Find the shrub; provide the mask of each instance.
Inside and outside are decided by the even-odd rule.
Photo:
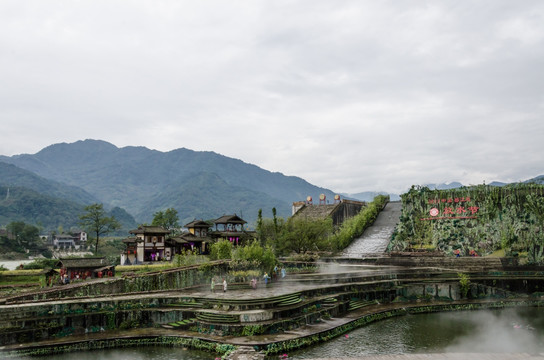
[[[232,255],[232,250],[233,246],[231,242],[227,240],[220,240],[212,245],[211,247],[210,254],[210,259],[213,260],[227,259],[231,259]]]
[[[466,298],[470,289],[470,279],[468,274],[462,273],[458,273],[459,281],[460,288],[461,294],[464,298]]]

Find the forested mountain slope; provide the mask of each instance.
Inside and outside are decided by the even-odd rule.
[[[286,217],[290,215],[292,202],[302,200],[309,196],[316,198],[323,192],[331,201],[335,193],[329,190],[315,186],[300,178],[271,172],[250,164],[212,152],[198,152],[183,148],[167,152],[162,152],[141,147],[129,147],[119,148],[107,142],[98,140],[86,140],[69,144],[65,143],[52,145],[35,154],[27,154],[8,157],[0,155],[0,161],[8,162],[46,178],[82,188],[108,207],[118,206],[124,208],[140,222],[150,222],[154,212],[172,207],[178,210],[181,221],[197,218],[215,218],[227,213],[241,213],[249,223],[256,219],[258,209],[263,208],[263,216],[271,216],[271,208],[275,207],[279,216]]]

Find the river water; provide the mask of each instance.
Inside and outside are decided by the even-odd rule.
[[[544,308],[518,308],[493,311],[466,311],[411,315],[388,319],[362,327],[328,342],[287,354],[289,359],[342,358],[350,357],[355,358],[367,355],[430,353],[544,353]],[[91,351],[82,353],[70,353],[39,358],[46,360],[94,360],[98,359],[121,360],[134,360],[215,359],[217,355],[204,352],[177,348],[159,347],[141,347]],[[277,359],[277,355],[269,359]]]
[[[21,264],[26,264],[31,262],[34,260],[0,260],[0,266],[2,266],[8,270],[15,270]]]

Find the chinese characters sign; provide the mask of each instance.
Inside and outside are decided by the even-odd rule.
[[[430,217],[420,219],[423,220],[430,220],[453,219],[475,219],[480,207],[470,204],[472,198],[468,197],[454,198],[432,199],[427,200],[429,205],[435,205],[428,211]]]

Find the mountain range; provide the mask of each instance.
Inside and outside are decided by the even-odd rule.
[[[0,156],[0,227],[12,221],[22,221],[40,225],[46,229],[55,229],[59,226],[66,228],[76,226],[84,206],[93,203],[102,203],[107,210],[122,222],[124,232],[140,223],[150,223],[154,213],[171,208],[177,209],[181,225],[196,219],[208,220],[235,213],[245,219],[252,228],[260,208],[263,212],[263,217],[272,217],[272,208],[276,208],[278,217],[290,217],[292,202],[304,200],[310,195],[316,200],[322,193],[331,201],[335,195],[334,191],[313,185],[301,178],[268,171],[251,164],[212,152],[198,151],[181,148],[166,152],[131,146],[119,148],[108,142],[90,139],[71,143],[62,143],[51,145],[34,154],[25,154],[10,156]],[[346,198],[370,202],[376,195],[388,193],[368,191],[354,194],[341,194]],[[445,189],[463,186],[459,183],[427,184],[429,188]],[[544,183],[544,175],[527,181]],[[399,194],[388,194],[393,201],[399,199]],[[498,186],[504,183],[491,183]]]
[[[178,212],[181,224],[197,219],[214,219],[226,214],[236,213],[250,223],[256,220],[259,208],[263,210],[263,217],[272,217],[272,208],[276,208],[278,217],[287,217],[291,215],[291,203],[311,196],[316,199],[322,193],[332,200],[335,194],[331,190],[315,186],[300,178],[267,171],[250,164],[212,152],[198,152],[183,148],[162,152],[141,147],[119,147],[101,140],[85,140],[72,143],[62,143],[49,146],[36,153],[11,156],[0,156],[0,185],[5,187],[4,192],[0,192],[0,199],[7,194],[7,187],[11,188],[11,199],[15,197],[14,188],[22,189],[68,201],[64,206],[69,207],[74,204],[80,206],[96,202],[103,203],[106,209],[122,208],[132,215],[137,223],[150,223],[155,212],[174,207]],[[0,212],[0,222],[7,218]]]

